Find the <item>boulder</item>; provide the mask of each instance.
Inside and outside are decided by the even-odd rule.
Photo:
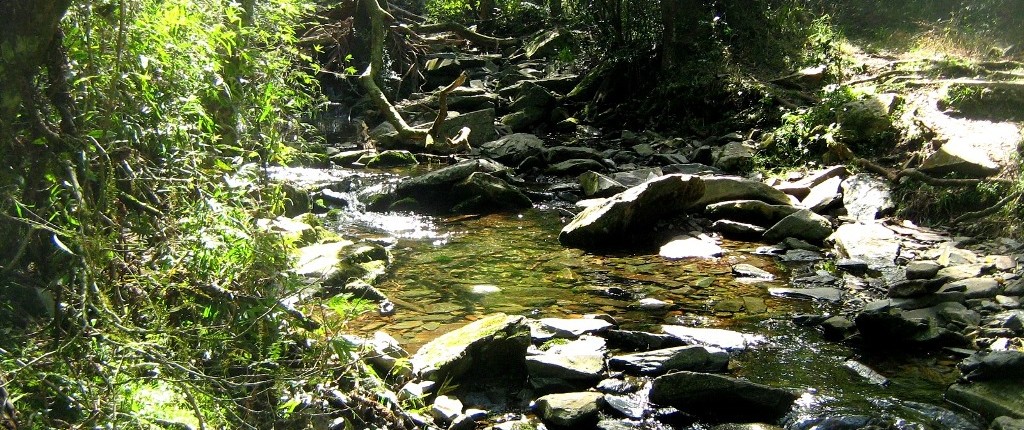
[[[988,419],[993,419],[1004,416],[1019,419],[1024,418],[1024,384],[1019,380],[989,380],[954,384],[947,389],[945,396],[947,400],[951,402],[978,413]]]
[[[939,288],[939,292],[962,292],[967,299],[982,298],[993,298],[1002,292],[1002,287],[996,279],[992,278],[970,278],[951,282]]]
[[[939,176],[951,173],[961,177],[978,178],[983,178],[991,176],[999,172],[999,166],[994,162],[982,151],[965,141],[961,140],[953,140],[945,144],[925,160],[920,167],[921,171],[933,175]]]
[[[559,242],[566,246],[590,248],[613,246],[621,246],[622,240],[649,228],[660,217],[683,211],[687,208],[689,203],[697,199],[704,194],[704,181],[698,177],[686,175],[666,175],[640,184],[586,209],[578,214],[559,234]]]
[[[934,278],[942,267],[938,263],[930,261],[912,261],[905,268],[906,278],[911,280],[918,279],[930,279]]]
[[[790,201],[786,194],[768,185],[761,182],[734,176],[704,176],[704,194],[690,205],[690,208],[703,209],[708,205],[725,201],[740,200],[759,200],[770,204],[789,205]]]
[[[888,183],[872,175],[863,173],[851,176],[841,183],[843,204],[849,216],[861,222],[871,222],[878,218],[891,212],[895,209]]]
[[[733,200],[710,204],[705,207],[704,212],[710,219],[726,219],[750,223],[764,227],[770,227],[793,213],[797,212],[799,208],[787,205],[770,204],[759,200]]]
[[[523,110],[518,111],[505,115],[500,118],[500,122],[512,130],[517,132],[526,131],[535,125],[543,121],[547,116],[546,109],[538,107],[530,107]]]
[[[509,166],[517,166],[530,156],[540,154],[545,147],[545,142],[533,134],[519,133],[504,136],[497,140],[481,144],[479,148],[479,153],[483,156],[491,158]]]
[[[971,381],[995,379],[1015,379],[1020,380],[1024,379],[1024,352],[1015,350],[1008,350],[1004,351],[994,351],[974,353],[957,365],[964,378]]]
[[[725,350],[713,347],[690,345],[616,356],[609,359],[609,364],[612,368],[621,369],[632,374],[647,375],[660,375],[672,371],[681,370],[701,372],[723,372],[728,369],[729,355]]]
[[[495,109],[484,109],[477,111],[452,115],[445,120],[440,130],[441,136],[450,138],[458,135],[463,127],[468,127],[471,131],[468,138],[468,142],[470,146],[475,147],[489,141],[494,140],[497,134],[494,124],[495,120]]]
[[[529,356],[526,359],[526,366],[532,382],[541,379],[553,379],[558,381],[571,383],[580,382],[591,384],[601,380],[604,367],[604,358],[602,354],[557,354],[549,353]]]
[[[457,398],[445,395],[438,395],[435,399],[430,411],[432,416],[437,424],[447,427],[457,417],[462,414],[463,406],[462,402]]]
[[[584,173],[588,171],[604,171],[605,167],[600,161],[589,159],[570,159],[549,165],[545,172],[548,174],[557,176],[570,175],[576,175]]]
[[[760,240],[765,232],[765,228],[760,226],[722,219],[724,220],[718,220],[712,223],[711,229],[720,233],[724,236],[734,239],[743,240]]]
[[[612,329],[605,332],[604,336],[611,345],[621,350],[636,351],[644,351],[682,345],[682,341],[676,337],[666,334],[658,334],[641,331],[623,330]]]
[[[435,381],[444,381],[451,379],[452,383],[459,384],[464,375],[479,379],[507,377],[524,374],[526,351],[530,343],[530,333],[523,317],[497,313],[481,319],[432,340],[419,349],[410,360],[410,364],[415,374],[424,379]],[[497,375],[495,369],[503,369]]]
[[[801,201],[801,205],[805,208],[817,213],[821,213],[828,209],[841,200],[843,196],[840,192],[840,184],[843,183],[843,179],[839,177],[833,177],[811,188],[807,196]]]
[[[499,177],[507,173],[508,168],[496,162],[485,159],[466,161],[402,181],[390,192],[375,196],[367,206],[372,210],[380,211],[401,209],[420,210],[430,213],[448,213],[460,210],[482,212],[508,210],[526,208],[532,205],[524,194]]]
[[[825,239],[832,235],[833,231],[829,220],[807,209],[802,209],[784,218],[766,231],[763,236],[766,241],[776,241],[791,237],[820,243]]]
[[[960,346],[966,342],[962,334],[949,329],[953,327],[964,328],[977,325],[980,320],[978,315],[957,302],[944,302],[931,307],[906,311],[898,308],[893,300],[882,300],[868,303],[854,320],[865,341],[869,343],[899,346],[925,345],[932,346]]]
[[[663,406],[670,406],[693,415],[714,421],[741,422],[775,422],[779,420],[791,410],[794,402],[799,396],[798,391],[771,387],[736,378],[719,375],[683,371],[660,376],[653,381],[650,397],[653,403]]]
[[[461,196],[461,201],[452,207],[452,212],[461,213],[473,212],[477,213],[531,208],[533,202],[521,191],[517,188],[512,186],[503,180],[487,173],[479,172],[474,172],[464,181],[452,187],[452,191],[455,196]]]
[[[624,185],[605,175],[592,171],[588,171],[578,176],[578,180],[582,188],[583,194],[586,198],[603,197],[608,197],[626,190]]]
[[[599,411],[604,402],[602,393],[593,392],[574,392],[547,395],[537,399],[534,405],[535,412],[546,422],[560,426],[572,428],[585,428],[597,421]]]
[[[766,340],[763,336],[743,333],[724,329],[706,328],[698,328],[673,325],[662,325],[662,331],[681,340],[684,344],[692,344],[715,347],[730,351],[740,351],[762,343]]]

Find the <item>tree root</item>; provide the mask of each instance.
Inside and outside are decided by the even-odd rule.
[[[413,26],[413,30],[419,33],[429,33],[452,32],[468,41],[477,45],[489,47],[500,48],[512,46],[519,42],[513,38],[498,38],[481,34],[461,25],[453,23],[437,23],[435,24],[426,24]]]
[[[1022,192],[1018,191],[1005,197],[990,207],[979,211],[969,212],[961,215],[951,221],[952,224],[959,224],[968,221],[972,221],[994,214],[1011,202],[1020,198]]]

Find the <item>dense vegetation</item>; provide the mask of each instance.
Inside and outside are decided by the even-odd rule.
[[[304,428],[316,414],[298,414],[295,393],[351,385],[360,368],[349,365],[341,343],[308,341],[335,337],[283,302],[299,285],[288,272],[290,241],[260,228],[256,220],[284,213],[285,195],[267,181],[266,167],[288,163],[319,142],[307,120],[325,112],[321,83],[351,104],[364,93],[352,77],[370,62],[368,19],[353,0],[325,6],[306,0],[177,0],[40,2],[3,0],[0,8],[29,23],[59,20],[58,27],[25,24],[0,31],[0,83],[0,261],[0,375],[19,412],[21,428],[151,428],[181,421],[200,428]],[[843,82],[847,58],[844,34],[888,47],[897,41],[877,36],[891,26],[923,34],[917,47],[1003,57],[1024,31],[1020,15],[1000,13],[1015,6],[1013,0],[963,1],[853,2],[758,1],[550,0],[544,5],[514,0],[431,0],[398,2],[408,10],[441,21],[475,25],[482,32],[528,39],[535,30],[562,28],[571,38],[554,57],[552,68],[589,73],[572,99],[584,120],[681,133],[709,134],[753,127],[771,131],[765,168],[797,165],[820,157],[840,135],[836,108],[863,95],[844,87],[825,86]],[[379,81],[389,95],[402,93],[398,83],[416,60],[414,42],[397,37],[389,39],[386,65],[394,73]],[[812,65],[826,68],[818,87],[791,89],[772,84],[772,79]],[[881,156],[894,134],[847,140],[859,157]],[[973,205],[991,205],[1020,184],[975,184],[985,198]],[[324,45],[310,29],[347,22],[347,29]],[[822,102],[812,107],[779,109],[806,94]],[[26,40],[38,41],[34,50],[20,50]],[[1003,214],[1019,222],[1022,209]]]

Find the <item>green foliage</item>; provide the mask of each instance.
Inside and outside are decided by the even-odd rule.
[[[480,25],[484,31],[502,34],[524,34],[541,28],[547,16],[547,12],[542,8],[528,1],[518,0],[426,0],[424,4],[428,19],[437,22],[451,22],[468,25]]]

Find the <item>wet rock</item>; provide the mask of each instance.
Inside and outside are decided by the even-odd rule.
[[[754,154],[748,147],[741,142],[729,142],[721,147],[714,155],[714,167],[730,173],[744,173],[753,168],[753,162]]]
[[[669,302],[654,298],[644,298],[638,301],[637,306],[640,310],[653,311],[666,310],[673,305]]]
[[[817,213],[822,213],[826,210],[831,208],[841,200],[843,195],[840,192],[840,185],[844,180],[839,177],[833,177],[813,187],[805,198],[801,201],[801,205],[805,208]]]
[[[371,168],[388,168],[413,165],[419,164],[413,153],[403,150],[386,150],[370,158],[366,163],[366,167]]]
[[[624,376],[626,377],[603,379],[596,387],[597,390],[606,394],[624,394],[636,392],[644,386],[645,380],[641,378],[629,376]]]
[[[653,179],[663,176],[664,174],[661,168],[655,167],[613,173],[611,177],[615,181],[627,187],[632,187]]]
[[[841,301],[842,297],[842,291],[836,288],[795,288],[775,287],[768,289],[769,293],[775,296],[806,299],[819,300],[837,303]]]
[[[771,204],[758,200],[734,200],[710,204],[705,207],[705,215],[713,219],[725,219],[746,222],[760,226],[769,227],[800,209],[792,206],[776,204]]]
[[[887,378],[877,372],[864,364],[854,360],[848,360],[843,363],[843,366],[870,383],[879,386],[888,386],[890,382]]]
[[[678,346],[682,343],[678,338],[665,334],[657,334],[640,331],[622,330],[611,329],[605,332],[604,336],[610,344],[619,349],[631,351],[660,349],[665,347]]]
[[[483,378],[501,376],[512,376],[525,373],[525,362],[526,350],[530,342],[529,328],[525,322],[525,318],[498,313],[483,318],[432,340],[419,349],[409,361],[414,373],[427,380],[442,381],[450,378],[453,383],[461,381],[463,375]],[[495,375],[493,369],[503,369],[503,375]]]
[[[461,198],[461,201],[452,207],[451,211],[457,213],[475,213],[532,208],[532,201],[517,188],[510,185],[505,181],[490,174],[481,172],[474,172],[464,181],[455,185],[452,189],[453,194],[457,199]]]
[[[651,401],[658,405],[675,407],[682,411],[715,421],[744,422],[775,422],[789,412],[799,395],[795,391],[771,387],[740,379],[719,375],[681,371],[658,377],[652,382]]]
[[[820,327],[825,338],[831,340],[841,340],[853,334],[857,330],[854,322],[847,318],[842,316],[833,316],[821,322]]]
[[[660,375],[670,371],[683,370],[702,372],[722,372],[727,369],[729,361],[729,354],[720,348],[690,345],[617,356],[610,358],[609,365],[614,368],[621,369],[633,374],[648,375]]]
[[[559,234],[559,242],[566,246],[584,247],[589,248],[595,247],[620,246],[623,238],[630,237],[635,233],[650,228],[654,221],[665,215],[681,212],[693,201],[704,194],[704,181],[697,177],[682,175],[666,175],[633,187],[579,213]]]
[[[515,133],[501,137],[497,140],[481,144],[479,148],[479,153],[483,156],[491,158],[509,166],[518,166],[528,157],[540,153],[545,147],[545,142],[533,134],[519,133]]]
[[[822,250],[821,246],[814,245],[798,238],[789,237],[782,240],[779,244],[783,249],[792,250],[811,251],[819,254]]]
[[[990,426],[988,430],[1024,430],[1024,418],[1017,419],[1005,416],[994,419]]]
[[[606,394],[604,397],[605,404],[620,415],[627,418],[640,419],[644,417],[649,410],[650,405],[648,393],[647,389],[625,395],[612,395]]]
[[[599,197],[608,197],[626,190],[626,187],[609,177],[593,171],[589,171],[580,175],[578,178],[584,196],[588,198]]]
[[[388,210],[399,201],[413,201],[415,207],[429,212],[449,212],[454,206],[474,198],[484,198],[485,196],[470,195],[472,191],[489,190],[497,182],[492,179],[504,174],[509,168],[490,160],[483,159],[479,160],[469,160],[422,175],[404,180],[398,184],[392,192],[378,196],[368,204],[369,209],[379,211]],[[468,179],[475,173],[486,173],[491,177],[479,176],[472,181]],[[460,184],[464,192],[460,193],[453,190]],[[520,197],[513,197],[513,202],[523,203]],[[506,207],[504,202],[494,202],[500,207]]]
[[[752,346],[755,346],[762,343],[766,340],[763,336],[738,332],[724,329],[704,328],[699,328],[671,325],[663,325],[661,330],[665,333],[675,337],[687,344],[692,344],[716,347],[730,351],[740,351]]]
[[[910,298],[921,297],[935,292],[939,290],[945,282],[943,279],[936,280],[912,279],[897,281],[889,286],[888,296],[892,298]]]
[[[840,270],[856,275],[862,275],[867,272],[868,268],[869,268],[867,263],[861,260],[857,259],[842,258],[835,261],[836,267]]]
[[[1024,379],[1024,352],[1015,350],[980,352],[968,357],[957,365],[965,379],[971,381],[995,379]]]
[[[601,161],[605,158],[601,152],[593,148],[576,146],[555,146],[544,150],[542,154],[543,159],[549,164],[554,164],[566,161],[579,160],[584,160]],[[604,170],[602,168],[594,170]]]
[[[901,245],[894,232],[881,225],[873,223],[869,224],[852,223],[840,226],[829,239],[844,257],[866,261],[871,269],[882,272],[895,270],[895,261],[899,254]]]
[[[868,303],[855,319],[856,325],[866,341],[870,343],[887,344],[895,346],[919,344],[930,345],[947,345],[956,346],[965,344],[965,340],[959,332],[950,330],[951,327],[965,328],[979,323],[980,317],[959,303],[953,302],[941,303],[932,307],[905,311],[895,306],[893,300],[883,300]]]
[[[993,325],[1000,328],[1008,329],[1017,335],[1024,334],[1024,310],[1016,309],[997,313],[991,316],[989,325]],[[1019,307],[1020,303],[1016,301],[1015,305]]]
[[[922,163],[920,170],[931,175],[941,175],[952,173],[962,177],[977,178],[984,178],[998,173],[1000,169],[998,165],[990,159],[981,151],[963,141],[949,141]]]
[[[870,174],[861,173],[852,176],[843,181],[841,185],[843,196],[843,203],[849,216],[861,222],[870,222],[892,212],[895,208],[888,183]]]
[[[532,355],[526,358],[526,363],[531,383],[535,389],[546,391],[553,387],[563,387],[569,390],[582,388],[586,388],[601,379],[604,368],[604,358],[602,354],[549,354]]]
[[[942,266],[935,262],[929,261],[913,261],[906,266],[906,278],[910,280],[921,279],[932,279],[937,275]]]
[[[498,136],[494,126],[495,116],[495,109],[483,109],[474,112],[451,114],[444,122],[440,130],[440,136],[453,137],[459,134],[462,127],[468,127],[471,131],[468,138],[468,142],[471,147],[475,147],[489,141],[493,140]]]
[[[594,392],[575,392],[571,393],[550,394],[537,399],[534,406],[536,413],[546,422],[565,427],[582,428],[587,425],[593,425],[597,420],[599,410],[603,403],[603,394]]]
[[[599,334],[613,327],[614,325],[602,319],[572,318],[541,318],[537,322],[536,330],[552,333],[554,337],[574,339],[586,334]]]
[[[1016,418],[1024,418],[1024,385],[1018,380],[990,380],[967,383],[957,383],[948,388],[945,396],[948,401],[976,412],[989,419],[1005,416]]]
[[[311,245],[300,248],[295,251],[296,261],[294,268],[296,274],[312,279],[319,280],[330,285],[342,284],[347,281],[350,273],[343,262],[346,248],[350,248],[355,243],[343,240],[335,242]]]
[[[1001,286],[994,278],[970,278],[951,282],[942,287],[938,292],[962,292],[967,299],[982,298],[992,298],[1001,293]]]
[[[604,171],[605,167],[601,162],[590,159],[572,159],[553,164],[546,169],[546,173],[558,176],[566,176],[582,174],[588,171]]]
[[[789,249],[779,258],[784,262],[811,262],[823,260],[824,256],[818,252],[800,249]]]
[[[522,110],[518,111],[502,116],[499,121],[510,130],[520,132],[529,131],[531,127],[543,121],[547,115],[546,109],[539,107],[529,107]]]
[[[708,205],[727,201],[744,200],[758,200],[777,205],[788,205],[790,201],[788,196],[780,191],[761,182],[743,178],[730,176],[711,176],[703,177],[704,185],[704,194],[689,206],[693,208],[702,209]]]
[[[710,239],[691,237],[683,237],[674,239],[661,247],[658,254],[664,258],[671,259],[704,258],[713,258],[718,257],[724,254],[726,251]]]
[[[774,275],[769,272],[746,263],[743,263],[732,266],[732,273],[738,276],[743,277],[757,278],[759,279],[770,280],[774,279]]]
[[[724,236],[731,238],[743,240],[759,240],[767,229],[759,226],[723,219],[716,221],[711,225],[711,229],[720,233]]]
[[[563,338],[558,338],[558,341],[545,343],[540,348],[544,353],[560,355],[573,355],[604,354],[607,350],[607,342],[605,338],[591,335],[582,335],[578,338],[573,340],[567,341]]]
[[[820,242],[832,235],[833,231],[830,223],[827,219],[808,210],[804,209],[796,212],[786,217],[767,230],[764,234],[764,239],[770,241],[775,241],[791,237],[808,240],[814,242]]]

